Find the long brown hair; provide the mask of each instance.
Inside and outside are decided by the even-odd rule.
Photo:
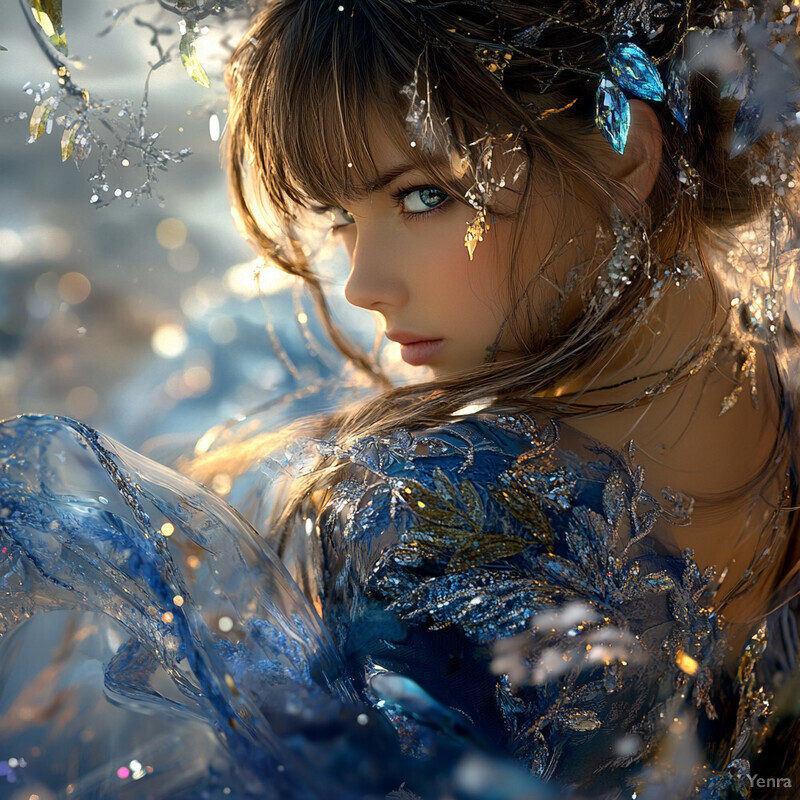
[[[535,188],[533,165],[541,165],[557,177],[563,198],[593,206],[604,231],[612,230],[609,199],[620,195],[621,186],[599,170],[591,152],[600,138],[594,123],[596,83],[585,76],[600,70],[608,46],[602,36],[556,21],[559,2],[408,3],[403,0],[286,0],[268,3],[232,55],[227,74],[230,97],[226,152],[234,211],[244,233],[265,261],[303,280],[335,347],[377,386],[371,401],[297,424],[320,437],[336,431],[341,441],[406,427],[423,428],[447,423],[454,411],[494,395],[497,406],[537,408],[565,416],[588,408],[578,397],[553,397],[553,390],[594,362],[601,365],[636,329],[653,297],[653,276],[639,270],[616,298],[591,293],[610,255],[602,245],[584,254],[577,284],[557,290],[535,338],[528,336],[530,318],[543,319],[543,311],[531,304],[532,290],[520,241]],[[514,334],[521,357],[487,363],[456,376],[395,388],[381,368],[334,324],[322,284],[302,240],[303,211],[311,201],[330,206],[368,181],[375,168],[369,133],[376,118],[382,120],[388,134],[408,144],[409,91],[426,99],[431,141],[413,149],[411,158],[455,197],[464,197],[464,179],[447,166],[455,155],[466,165],[468,179],[480,177],[482,141],[506,137],[529,164],[520,181],[515,243],[509,267],[507,329]],[[737,100],[721,99],[717,77],[703,72],[691,79],[692,111],[688,131],[683,130],[664,103],[652,105],[662,128],[664,159],[654,189],[640,215],[654,270],[665,278],[680,257],[691,250],[709,290],[710,321],[669,376],[671,386],[684,380],[719,333],[718,282],[707,256],[717,232],[762,216],[772,196],[767,187],[751,181],[747,165],[767,152],[773,141],[768,135],[739,158],[729,157]],[[558,54],[575,69],[554,72],[551,61],[515,56],[493,68],[480,58],[480,43],[491,43],[550,17],[545,51]],[[657,63],[671,58],[687,28],[710,26],[717,2],[675,3],[647,50]],[[331,482],[341,465],[321,459],[318,472],[298,482],[271,529],[280,537],[312,493]],[[676,161],[680,153],[699,176],[694,192],[682,191]],[[610,30],[615,5],[592,6],[592,28]],[[579,314],[563,318],[564,296],[579,301]],[[788,417],[775,448],[786,451],[792,421]],[[547,258],[537,273],[540,282],[549,279]],[[556,253],[568,230],[560,230],[550,252]]]

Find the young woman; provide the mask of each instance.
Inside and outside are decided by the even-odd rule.
[[[155,797],[177,791],[289,797],[756,797],[791,797],[798,780],[796,714],[798,561],[794,333],[782,303],[793,273],[795,60],[793,9],[696,3],[579,5],[476,0],[286,0],[269,4],[231,57],[228,153],[235,210],[244,230],[268,261],[304,279],[336,346],[379,387],[369,401],[304,424],[294,458],[270,462],[280,475],[252,521],[295,579],[235,513],[210,494],[71,422],[26,418],[4,425],[3,534],[9,561],[3,579],[13,620],[43,606],[105,610],[129,635],[106,668],[107,691],[126,702],[192,720],[169,723],[192,747],[191,768],[171,765],[160,746],[139,778]],[[346,300],[375,313],[421,379],[399,388],[334,326],[313,261],[321,218],[350,257]],[[213,451],[190,468],[206,478],[253,452],[237,447]]]

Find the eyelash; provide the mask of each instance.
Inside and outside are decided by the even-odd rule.
[[[409,221],[417,221],[421,218],[426,218],[442,210],[450,204],[452,197],[442,190],[435,186],[428,184],[422,184],[409,187],[400,188],[391,194],[391,197],[403,217]],[[409,195],[427,189],[431,189],[437,192],[440,192],[446,196],[439,204],[425,211],[408,212],[403,209],[403,202]],[[333,224],[330,231],[334,233],[349,227],[352,223],[347,223],[339,225]],[[326,208],[319,211],[327,211],[349,213],[344,209],[338,209]]]
[[[428,184],[423,184],[395,190],[391,196],[395,203],[398,207],[402,216],[409,221],[416,221],[422,218],[426,218],[444,209],[450,204],[452,197],[438,187]],[[403,200],[413,193],[421,191],[426,189],[430,189],[441,193],[446,196],[439,204],[425,211],[413,212],[408,212],[403,210]]]

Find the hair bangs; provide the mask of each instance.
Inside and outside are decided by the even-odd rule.
[[[367,4],[341,13],[335,5],[305,4],[300,12],[292,2],[276,7],[250,39],[254,52],[239,79],[237,107],[243,110],[244,119],[230,121],[242,129],[231,134],[246,139],[250,168],[271,211],[289,221],[301,209],[313,205],[337,206],[346,198],[358,197],[376,176],[375,158],[370,143],[377,128],[406,149],[410,140],[404,124],[409,101],[401,91],[413,80],[423,47],[408,38],[408,24],[388,25],[386,15],[371,15]],[[445,161],[444,154],[424,152],[424,148],[410,148],[410,160],[424,169]],[[262,38],[273,43],[270,48],[259,48],[257,44]]]

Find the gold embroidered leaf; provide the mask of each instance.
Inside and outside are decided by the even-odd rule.
[[[433,473],[432,480],[437,493],[450,505],[455,505],[456,501],[455,490],[453,483],[448,478],[442,470],[437,468]]]
[[[55,48],[64,55],[69,55],[65,33],[62,22],[62,0],[30,0],[30,5],[33,17],[48,37]]]
[[[475,567],[491,564],[515,555],[525,550],[531,543],[518,536],[500,535],[486,533],[479,538],[473,538],[457,550],[450,559],[446,567],[446,573],[452,573],[464,571]]]
[[[532,541],[536,541],[549,548],[552,544],[554,536],[550,523],[534,494],[529,490],[524,489],[517,491],[512,487],[508,490],[495,487],[491,487],[491,492],[494,498],[510,512],[516,519],[524,524],[527,532]]]
[[[400,497],[423,523],[414,526],[414,530],[424,530],[427,526],[438,533],[449,532],[478,533],[482,530],[485,516],[483,506],[477,493],[467,481],[460,483],[458,493],[449,478],[439,469],[434,474],[434,483],[438,491],[432,492],[422,484],[415,481],[408,481]]]
[[[467,510],[468,517],[472,520],[476,529],[483,529],[485,521],[485,513],[483,504],[477,491],[474,486],[470,481],[464,480],[459,485],[460,495],[463,503]]]
[[[191,78],[197,83],[206,88],[210,88],[210,81],[197,56],[195,44],[198,35],[197,30],[197,26],[189,27],[187,24],[187,30],[183,35],[180,42],[180,51],[182,64]]]

